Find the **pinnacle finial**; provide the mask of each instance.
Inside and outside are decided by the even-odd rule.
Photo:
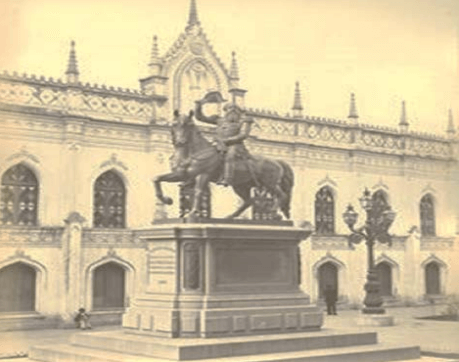
[[[159,50],[157,41],[158,39],[156,35],[153,38],[152,53],[151,51],[150,66],[151,64],[155,64],[158,62],[159,58]]]
[[[71,48],[70,50],[68,64],[67,69],[65,74],[67,75],[67,80],[69,83],[73,83],[78,82],[78,78],[79,74],[77,63],[75,48],[75,41],[71,40]]]
[[[356,106],[355,95],[354,93],[351,93],[350,98],[350,105],[348,118],[351,119],[357,120],[359,118]]]
[[[301,99],[301,96],[299,84],[298,80],[295,84],[294,103],[292,109],[293,110],[303,110]]]
[[[410,124],[407,121],[406,110],[406,106],[405,101],[402,101],[402,106],[400,119],[399,126],[407,126]]]
[[[295,86],[294,99],[294,103],[292,109],[294,118],[295,117],[301,117],[302,115],[303,106],[302,105],[300,89],[299,83],[300,82],[296,81]]]
[[[448,121],[447,134],[452,135],[454,135],[456,132],[454,124],[453,114],[452,109],[449,109],[448,117]]]
[[[233,50],[232,54],[232,58],[230,72],[230,77],[235,79],[239,79],[238,65],[237,62],[236,58],[236,54]]]
[[[408,132],[409,123],[408,123],[407,119],[406,110],[406,106],[405,101],[402,101],[401,115],[400,116],[399,128],[401,132]]]
[[[159,56],[158,38],[155,34],[153,37],[153,42],[151,54],[150,61],[148,65],[149,69],[149,75],[152,76],[156,76],[160,74],[161,72],[162,66],[162,62]]]
[[[198,19],[197,9],[196,0],[191,0],[189,11],[188,26],[199,25],[200,23]]]

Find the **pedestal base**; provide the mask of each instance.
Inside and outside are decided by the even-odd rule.
[[[394,324],[394,317],[389,315],[384,315],[378,314],[374,315],[366,314],[362,314],[357,320],[357,325],[362,326],[393,326]]]
[[[301,291],[298,284],[298,243],[307,236],[308,231],[284,225],[208,224],[164,224],[143,232],[141,236],[147,244],[149,278],[146,292],[134,299],[123,318],[123,326],[128,333],[143,334],[173,338],[182,337],[194,338],[229,337],[233,336],[299,332],[319,330],[323,323],[323,314],[319,308],[310,304],[309,296]]]
[[[301,296],[290,295],[290,299],[285,297],[281,298],[277,295],[264,295],[242,300],[251,306],[247,308],[235,307],[237,300],[231,300],[234,306],[227,306],[223,308],[213,309],[206,306],[199,309],[160,309],[154,300],[144,300],[140,303],[138,299],[136,303],[123,317],[123,326],[128,333],[167,337],[173,338],[178,337],[195,337],[208,338],[281,333],[316,331],[320,329],[323,323],[323,314],[319,308],[301,303]],[[277,305],[263,306],[263,302],[260,297],[266,300],[277,301]],[[294,305],[295,300],[299,305]]]

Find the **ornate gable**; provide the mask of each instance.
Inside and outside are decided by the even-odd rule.
[[[231,76],[230,72],[217,55],[198,21],[195,1],[191,0],[190,12],[187,26],[163,57],[158,56],[157,44],[155,44],[150,66],[151,76],[140,81],[144,91],[166,96],[168,100],[162,108],[162,116],[168,120],[173,111],[177,109],[181,112],[187,112],[194,107],[194,101],[201,98],[209,91],[220,91],[226,99],[230,99],[228,93],[229,89],[237,87],[237,79]],[[212,111],[219,112],[218,108]]]

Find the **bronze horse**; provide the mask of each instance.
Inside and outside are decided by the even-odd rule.
[[[201,194],[207,187],[209,182],[217,182],[222,171],[223,157],[211,143],[205,139],[193,121],[193,111],[188,115],[177,115],[171,128],[172,140],[175,151],[174,156],[177,162],[172,167],[172,172],[158,176],[153,180],[157,198],[164,203],[170,205],[173,199],[162,194],[161,182],[167,182],[171,183],[178,182],[194,183],[194,196],[192,208],[188,217],[200,217]],[[251,190],[256,187],[263,188],[276,197],[277,208],[281,210],[286,218],[290,219],[290,206],[291,196],[294,180],[294,175],[290,166],[283,161],[271,159],[256,155],[251,155],[248,159],[238,160],[234,172],[233,190],[243,201],[242,205],[226,218],[235,218],[241,214],[254,203],[251,194]]]

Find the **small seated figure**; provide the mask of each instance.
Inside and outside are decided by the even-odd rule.
[[[90,329],[92,328],[90,323],[89,320],[90,317],[88,313],[87,314],[84,308],[80,308],[78,311],[77,315],[75,316],[74,320],[77,324],[77,327],[83,330]]]

